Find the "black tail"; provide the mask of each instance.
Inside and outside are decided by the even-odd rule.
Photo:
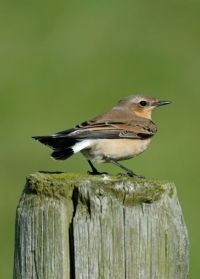
[[[68,149],[56,150],[51,154],[51,157],[55,159],[56,160],[64,160],[68,158],[74,154],[74,152],[72,148],[66,148]]]
[[[49,136],[34,136],[33,138],[43,144],[48,146],[54,150],[54,151],[51,155],[54,159],[59,160],[64,160],[73,155],[73,153],[74,153],[72,148],[73,146],[77,141],[76,139],[72,138],[63,137]]]
[[[53,149],[65,149],[74,145],[77,141],[76,139],[72,138],[63,137],[63,138],[51,136],[34,136],[33,138],[43,144],[48,146]]]

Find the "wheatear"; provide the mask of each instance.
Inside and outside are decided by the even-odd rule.
[[[88,162],[92,169],[91,174],[101,174],[93,165],[91,161],[96,161],[99,163],[107,162],[112,163],[125,170],[126,174],[131,177],[135,176],[142,177],[137,175],[132,171],[121,165],[118,161],[132,158],[143,152],[149,145],[153,136],[157,131],[156,125],[154,123],[151,119],[151,114],[153,109],[160,106],[171,103],[168,101],[160,101],[151,97],[140,95],[133,95],[125,98],[118,102],[118,104],[108,112],[101,115],[89,121],[86,121],[70,129],[56,133],[50,136],[34,136],[33,138],[53,149],[52,158],[59,160],[65,160],[75,153],[80,152],[87,158]]]

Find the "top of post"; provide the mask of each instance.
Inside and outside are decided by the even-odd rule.
[[[127,176],[115,176],[105,175],[97,176],[85,175],[78,173],[66,173],[58,172],[54,173],[48,172],[38,172],[28,176],[27,179],[26,186],[24,190],[27,193],[41,195],[59,199],[64,199],[72,195],[73,189],[80,187],[90,188],[90,191],[94,191],[98,195],[102,196],[106,195],[111,195],[120,201],[125,205],[132,205],[140,203],[150,203],[159,199],[163,193],[167,193],[171,198],[176,192],[175,185],[171,182],[125,177]]]

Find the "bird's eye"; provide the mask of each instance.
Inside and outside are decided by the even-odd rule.
[[[144,101],[140,101],[140,105],[143,106],[143,107],[147,105],[147,102],[143,100]]]

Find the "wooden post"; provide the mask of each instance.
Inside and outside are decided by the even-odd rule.
[[[188,279],[188,235],[177,196],[175,185],[172,183],[122,177],[94,176],[60,173],[56,174],[44,173],[37,173],[29,176],[18,206],[16,216],[16,228],[14,266],[14,279],[89,279],[119,279]]]

